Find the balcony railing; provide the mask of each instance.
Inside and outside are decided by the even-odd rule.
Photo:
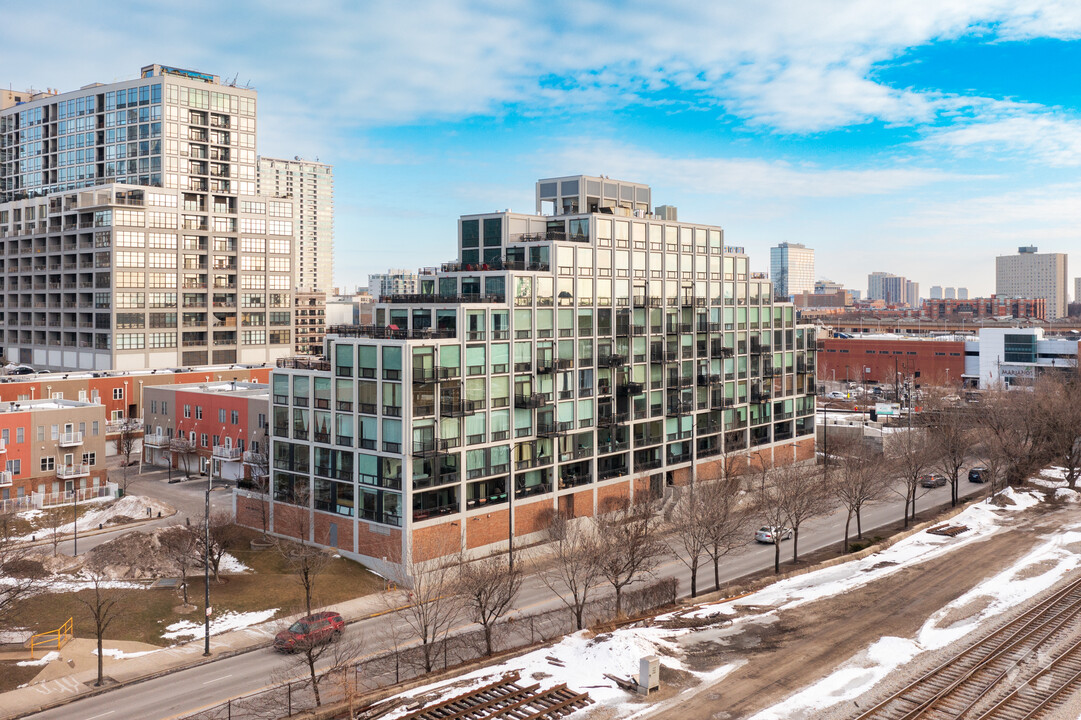
[[[243,451],[237,447],[222,446],[216,445],[213,448],[212,456],[216,459],[229,462],[238,462],[242,459]]]
[[[301,369],[321,371],[332,371],[332,366],[330,362],[320,358],[300,357],[277,358],[276,365],[279,368]]]
[[[148,434],[144,436],[143,441],[144,446],[151,447],[168,447],[171,439],[160,433],[154,433],[152,434]]]
[[[538,394],[515,394],[514,405],[516,408],[527,409],[533,409],[542,407],[550,402],[546,396]]]
[[[555,437],[566,434],[572,429],[573,423],[569,421],[543,424],[538,424],[536,434],[540,437]]]
[[[0,487],[12,485],[13,479],[13,473],[10,471],[0,471]]]
[[[620,413],[611,413],[598,415],[597,420],[598,427],[609,427],[622,424],[629,422],[630,418],[628,412],[624,412]]]
[[[326,334],[344,337],[383,339],[451,339],[456,337],[455,331],[446,329],[427,328],[415,329],[407,329],[377,325],[331,325],[326,330]]]
[[[450,448],[450,442],[446,439],[428,439],[413,442],[413,455],[419,457],[431,457],[447,453]]]
[[[505,294],[445,294],[425,293],[423,294],[407,294],[389,295],[381,297],[380,301],[385,303],[436,304],[494,303],[501,304],[505,302]]]
[[[66,432],[60,434],[58,441],[59,447],[72,447],[80,445],[83,443],[83,432]]]
[[[639,382],[627,382],[617,386],[617,393],[620,395],[631,396],[641,394],[644,390],[644,384]]]
[[[0,439],[0,454],[6,453],[6,441],[2,439]]]
[[[443,399],[440,403],[440,413],[445,417],[461,417],[472,414],[476,412],[476,404],[474,400],[458,399]]]
[[[71,479],[90,476],[90,466],[85,464],[78,464],[76,465],[62,465],[57,467],[56,472],[58,478],[63,479]]]

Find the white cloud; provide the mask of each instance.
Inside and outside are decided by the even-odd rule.
[[[661,4],[640,0],[616,5],[578,0],[555,0],[551,3],[421,0],[406,4],[385,0],[353,4],[328,0],[221,4],[196,0],[179,9],[79,4],[10,7],[4,22],[25,29],[9,37],[0,52],[0,64],[34,74],[39,86],[71,81],[74,69],[88,82],[134,72],[139,64],[155,59],[251,78],[263,93],[263,107],[282,115],[291,103],[311,110],[300,114],[308,133],[356,126],[426,122],[501,113],[507,105],[538,114],[568,108],[618,107],[655,99],[671,87],[751,121],[787,132],[819,131],[868,122],[922,123],[956,104],[957,100],[886,85],[875,78],[872,68],[922,44],[979,33],[989,39],[1081,36],[1081,10],[1066,3],[1006,0],[915,0],[898,4],[872,0],[801,2],[778,0],[748,3],[677,0]],[[43,27],[49,27],[49,41],[110,48],[108,53],[90,54],[72,69],[69,57],[36,57]],[[32,68],[17,59],[36,56]]]
[[[1015,190],[997,194],[931,204],[912,214],[905,224],[931,228],[969,227],[985,236],[990,233],[1009,238],[1027,237],[1037,239],[1043,237],[1068,238],[1076,242],[1081,221],[1081,204],[1077,201],[1081,192],[1081,183],[1058,183],[1039,187]]]
[[[650,184],[678,190],[682,193],[763,198],[782,200],[801,198],[838,198],[889,194],[937,183],[980,180],[985,177],[943,172],[935,169],[888,167],[865,169],[840,169],[747,158],[678,157],[600,139],[578,139],[565,139],[559,144],[562,149],[551,157],[552,168],[590,168],[613,177],[647,180]]]
[[[996,157],[1032,161],[1056,167],[1073,167],[1081,165],[1081,121],[1068,117],[1061,113],[1050,112],[1008,116],[983,122],[977,121],[932,131],[920,145],[930,148],[945,148],[962,157],[985,155],[991,151]]]

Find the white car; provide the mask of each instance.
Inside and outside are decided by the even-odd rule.
[[[845,399],[845,394],[841,392],[835,391],[831,391],[825,396],[829,399]]]
[[[760,543],[771,544],[775,544],[775,534],[781,541],[791,539],[793,535],[792,529],[782,527],[778,529],[766,526],[759,528],[755,535],[755,540]]]

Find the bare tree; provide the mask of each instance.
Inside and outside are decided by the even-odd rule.
[[[198,565],[198,557],[201,553],[202,543],[201,534],[197,528],[189,525],[177,525],[166,528],[160,533],[159,538],[161,549],[166,555],[178,568],[181,574],[181,585],[183,604],[189,605],[189,595],[188,580],[189,570]]]
[[[170,440],[170,451],[173,456],[177,458],[178,466],[183,469],[185,476],[190,476],[190,462],[191,456],[196,450],[195,444],[185,436],[178,435]]]
[[[972,442],[972,417],[968,408],[946,401],[941,397],[929,397],[924,403],[924,409],[921,415],[921,424],[928,428],[929,450],[933,459],[933,465],[945,475],[950,484],[951,492],[951,506],[956,506],[959,501],[959,478]]]
[[[58,547],[64,537],[64,529],[67,523],[66,510],[63,506],[57,506],[46,509],[43,514],[43,527],[52,548],[52,553],[54,557],[58,555]]]
[[[813,465],[787,464],[777,470],[777,479],[780,483],[781,503],[784,510],[785,522],[792,530],[793,535],[792,550],[792,563],[798,562],[798,547],[800,528],[804,523],[829,511],[832,507],[830,494],[824,490],[824,485],[820,469]]]
[[[261,451],[248,451],[244,454],[248,477],[242,483],[249,487],[255,492],[262,496],[259,506],[262,534],[265,539],[269,529],[271,493],[270,459],[268,453]]]
[[[774,548],[774,573],[780,573],[780,540],[786,529],[786,523],[788,518],[784,492],[777,473],[759,456],[759,466],[753,477],[751,489],[756,516],[760,518],[771,531]]]
[[[121,481],[121,487],[126,493],[129,479],[129,467],[131,463],[131,457],[138,441],[141,425],[132,418],[126,418],[120,426],[119,433],[114,441],[117,454],[123,458],[123,471]]]
[[[901,484],[892,489],[904,498],[904,525],[906,529],[915,518],[917,498],[921,495],[921,478],[933,464],[933,458],[927,443],[925,430],[919,426],[886,435],[884,445],[888,466],[901,480]]]
[[[600,575],[612,586],[615,593],[615,617],[622,617],[622,601],[625,588],[641,577],[650,573],[659,561],[665,547],[658,536],[658,526],[661,518],[654,503],[650,502],[624,503],[619,507],[598,515],[594,518]]]
[[[221,563],[225,555],[239,544],[242,538],[240,529],[233,520],[231,513],[224,511],[218,511],[211,514],[209,530],[210,538],[210,546],[207,553],[213,574],[215,582],[219,582],[219,572]]]
[[[103,682],[103,637],[112,623],[124,613],[131,591],[112,586],[100,570],[87,569],[92,587],[75,594],[76,601],[82,605],[85,613],[93,624],[97,643],[97,679],[94,686],[101,686]]]
[[[0,627],[7,627],[20,601],[35,593],[44,583],[41,572],[30,567],[30,548],[14,536],[12,528],[13,514],[3,512],[0,516],[0,578],[4,578],[4,582],[0,584]]]
[[[714,590],[720,590],[720,560],[734,550],[747,544],[747,532],[751,527],[754,517],[753,503],[745,501],[743,489],[745,482],[741,475],[728,471],[719,481],[702,486],[698,491],[699,499],[706,509],[704,530],[706,551],[713,565],[715,586]]]
[[[707,520],[706,506],[700,499],[698,490],[704,483],[699,482],[684,488],[673,509],[671,519],[673,544],[679,546],[673,548],[677,556],[687,567],[690,572],[690,594],[692,598],[697,597],[697,584],[699,567],[708,543],[706,528]]]
[[[414,534],[412,551],[404,556],[398,547],[394,547],[386,557],[395,558],[390,567],[392,578],[398,585],[409,588],[409,603],[401,612],[401,616],[413,635],[420,642],[424,672],[431,672],[434,667],[440,643],[445,643],[449,633],[462,612],[462,597],[458,574],[459,564],[458,548],[441,539],[426,539]]]
[[[829,476],[827,485],[832,495],[846,510],[846,519],[842,549],[842,553],[847,553],[849,549],[850,526],[853,519],[857,521],[857,536],[862,538],[861,512],[864,506],[883,499],[888,487],[888,474],[882,472],[878,457],[874,456],[860,439],[841,450],[842,460],[839,466],[835,466]]]
[[[987,391],[983,396],[978,412],[978,421],[982,438],[992,447],[995,458],[1001,469],[1003,481],[1009,485],[1021,485],[1030,473],[1040,468],[1050,456],[1044,422],[1039,418],[1042,410],[1039,406],[1040,399],[1035,393],[1005,390],[1004,386]]]
[[[542,582],[557,595],[574,617],[577,629],[584,629],[584,614],[590,594],[601,575],[598,545],[592,531],[592,526],[582,523],[576,523],[561,514],[555,514],[547,529],[552,555],[550,568],[540,574]]]
[[[321,547],[310,545],[305,542],[275,538],[274,545],[285,562],[294,580],[302,589],[307,614],[311,616],[317,579],[333,561],[333,556]],[[310,537],[311,521],[307,488],[301,488],[296,493],[295,501],[299,506],[295,512],[286,514],[279,528],[286,534],[306,540]]]
[[[487,656],[493,654],[493,629],[502,617],[510,611],[521,587],[522,575],[519,567],[512,567],[504,555],[494,555],[483,559],[470,562],[463,557],[460,558],[460,583],[461,593],[475,621],[482,626]]]
[[[1075,372],[1061,376],[1053,375],[1042,377],[1036,388],[1037,404],[1043,411],[1037,417],[1049,460],[1063,467],[1068,487],[1075,488],[1078,480],[1081,476],[1081,376]]]

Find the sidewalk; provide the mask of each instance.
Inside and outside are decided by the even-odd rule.
[[[50,663],[37,677],[47,679],[0,695],[0,716],[3,720],[24,716],[124,685],[160,676],[223,658],[267,647],[281,628],[300,616],[278,617],[258,625],[211,636],[211,657],[203,657],[203,637],[134,657],[122,659],[106,658],[104,686],[96,689],[96,657],[90,652],[97,647],[94,640],[73,640],[61,653],[61,658]],[[385,614],[389,607],[396,607],[407,602],[405,593],[399,591],[389,594],[374,594],[339,603],[333,607],[350,623]],[[128,644],[106,639],[102,646],[107,649],[121,649]]]

